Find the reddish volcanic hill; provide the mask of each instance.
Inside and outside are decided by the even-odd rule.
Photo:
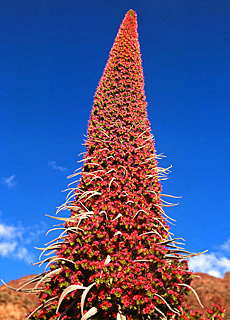
[[[227,272],[222,279],[218,278],[202,273],[196,273],[199,277],[195,278],[192,283],[192,287],[195,289],[201,301],[204,306],[204,309],[199,305],[195,296],[193,293],[188,297],[186,297],[186,303],[195,308],[201,311],[210,308],[211,304],[214,303],[219,305],[225,308],[226,310],[225,318],[226,320],[230,319],[230,272]]]
[[[13,291],[4,286],[0,286],[0,320],[25,320],[25,315],[34,307],[38,305],[38,301],[37,296],[33,294],[21,293]],[[8,283],[8,285],[12,287],[17,288],[21,285],[22,285],[22,281],[31,277],[32,276],[27,276],[17,280],[13,280]],[[26,286],[28,287],[24,287],[24,288],[28,288],[31,286]]]
[[[199,296],[201,301],[205,308],[203,310],[199,305],[194,294],[192,294],[188,297],[186,297],[186,303],[193,307],[194,309],[198,309],[202,312],[210,307],[212,303],[218,304],[226,309],[226,314],[225,318],[226,320],[230,319],[230,271],[224,275],[223,279],[216,278],[212,276],[202,273],[195,274],[201,277],[199,278],[194,278],[192,285],[194,289],[195,289]],[[38,305],[38,300],[36,295],[30,294],[20,293],[10,290],[4,286],[0,286],[0,320],[25,320],[25,315],[34,307]],[[32,276],[27,276],[18,280],[13,280],[9,282],[9,285],[15,288],[18,288],[23,280]]]

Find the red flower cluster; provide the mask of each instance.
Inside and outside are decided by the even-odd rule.
[[[63,232],[47,250],[55,250],[57,256],[44,260],[50,264],[50,270],[40,277],[40,298],[43,305],[31,315],[31,319],[86,319],[98,312],[101,319],[112,319],[125,317],[130,320],[151,318],[156,319],[168,316],[179,319],[186,318],[180,308],[183,294],[190,294],[190,285],[193,275],[188,269],[186,258],[188,253],[178,246],[177,239],[172,239],[162,206],[170,206],[168,202],[161,200],[161,181],[169,170],[158,167],[153,138],[147,116],[140,48],[138,40],[136,13],[131,9],[124,18],[113,46],[102,77],[96,92],[91,116],[89,122],[85,156],[79,183],[76,188],[70,188],[69,200],[61,207],[71,210],[71,217],[65,220]]]
[[[197,310],[190,309],[192,308],[188,306],[182,311],[181,317],[180,315],[177,319],[178,320],[210,320],[208,319],[215,320],[222,320],[224,316],[225,310],[219,306],[214,304],[212,304],[212,308],[208,309],[205,314]]]

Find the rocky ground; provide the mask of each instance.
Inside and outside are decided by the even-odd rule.
[[[212,303],[218,304],[226,309],[226,314],[225,319],[230,320],[230,271],[224,275],[223,279],[216,278],[202,273],[197,273],[198,277],[194,279],[192,285],[198,294],[202,303],[206,309],[210,308]],[[36,306],[38,302],[36,295],[30,294],[18,293],[10,290],[4,286],[0,286],[0,320],[25,320],[25,316],[32,308]],[[192,294],[186,298],[186,302],[195,309],[203,310],[199,305],[194,294]],[[23,279],[31,277],[27,275],[25,278],[17,280],[10,281],[9,285],[13,287],[18,288]]]

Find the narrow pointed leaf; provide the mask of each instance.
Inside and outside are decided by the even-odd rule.
[[[84,305],[85,299],[87,294],[90,290],[96,283],[93,283],[87,287],[86,288],[83,293],[81,299],[81,315],[83,316],[84,309]]]
[[[97,313],[98,311],[99,310],[95,307],[92,307],[89,311],[82,316],[81,320],[86,320]]]
[[[79,290],[86,289],[86,287],[78,285],[72,285],[68,287],[63,291],[63,292],[60,297],[56,311],[57,314],[58,312],[58,311],[62,302],[66,295],[74,291]]]

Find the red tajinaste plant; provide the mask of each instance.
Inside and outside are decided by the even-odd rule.
[[[57,211],[65,209],[72,211],[70,218],[54,218],[63,221],[62,231],[59,237],[53,240],[42,252],[50,251],[56,254],[41,261],[51,269],[30,280],[37,283],[32,292],[39,292],[40,304],[26,319],[80,319],[85,320],[97,314],[98,319],[116,319],[120,320],[147,319],[186,319],[186,314],[181,307],[184,294],[195,293],[190,285],[194,274],[188,269],[187,258],[193,255],[179,246],[182,239],[174,239],[167,222],[168,217],[162,208],[174,205],[162,199],[170,196],[161,193],[161,180],[165,178],[170,168],[165,169],[156,165],[161,156],[156,154],[149,121],[147,116],[143,74],[137,28],[136,13],[131,9],[126,15],[121,25],[95,95],[94,103],[88,127],[88,134],[86,142],[86,153],[83,160],[83,167],[72,175],[80,179],[69,184],[67,201]]]

